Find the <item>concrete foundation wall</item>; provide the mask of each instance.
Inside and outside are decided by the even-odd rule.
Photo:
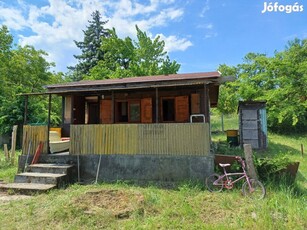
[[[214,156],[168,156],[144,155],[79,155],[80,182],[90,183],[95,181],[100,156],[101,156],[101,162],[98,177],[98,181],[112,182],[117,180],[132,181],[139,183],[156,182],[177,182],[189,180],[203,182],[206,177],[214,171]],[[78,156],[74,155],[65,155],[61,156],[49,155],[42,155],[39,161],[41,163],[63,163],[74,164],[77,169],[78,161]],[[26,159],[25,154],[19,157],[19,171],[23,171]],[[77,181],[78,175],[77,171],[74,180]],[[29,157],[28,162],[31,162],[32,157]]]

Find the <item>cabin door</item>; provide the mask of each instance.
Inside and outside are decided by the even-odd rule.
[[[73,99],[73,124],[84,124],[85,122],[85,98],[82,96],[74,96]]]
[[[99,104],[97,103],[88,103],[88,124],[99,124]]]

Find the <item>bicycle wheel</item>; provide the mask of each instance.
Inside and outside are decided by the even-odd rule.
[[[210,175],[210,176],[206,178],[206,185],[207,189],[211,192],[220,192],[223,188],[223,180],[220,180],[215,183],[217,184],[213,184],[219,177],[219,175],[217,174],[214,174]]]
[[[259,199],[257,200],[263,199],[266,193],[264,185],[259,181],[255,179],[250,179],[251,189],[250,189],[247,181],[246,180],[242,187],[242,191],[243,195],[249,197],[253,199]]]

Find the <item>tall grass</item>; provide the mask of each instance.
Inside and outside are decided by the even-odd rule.
[[[15,176],[17,172],[18,156],[22,153],[19,151],[16,152],[15,155],[14,163],[12,165],[11,161],[7,161],[5,158],[4,153],[1,149],[0,152],[0,180],[6,182],[13,182]]]

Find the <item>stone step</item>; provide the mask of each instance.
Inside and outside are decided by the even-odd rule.
[[[52,184],[46,184],[28,183],[11,183],[7,184],[0,184],[0,191],[4,191],[7,192],[9,191],[15,193],[26,194],[41,193],[46,192],[54,188],[56,188],[56,185]]]
[[[29,165],[27,168],[27,172],[33,172],[44,173],[61,174],[69,174],[73,167],[73,165],[61,164],[32,164],[34,165]]]
[[[42,173],[34,172],[26,172],[24,173],[16,174],[14,182],[17,183],[28,183],[47,184],[52,184],[57,186],[55,187],[61,187],[69,182],[66,174],[43,173]]]

